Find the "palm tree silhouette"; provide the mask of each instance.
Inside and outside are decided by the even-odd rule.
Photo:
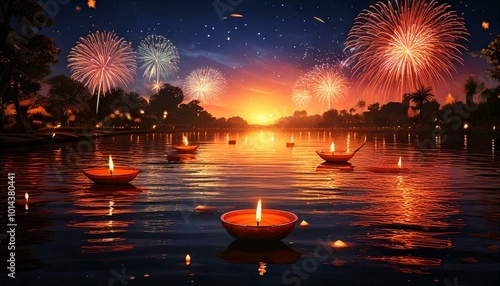
[[[483,92],[486,85],[482,82],[477,81],[473,76],[470,76],[467,80],[464,86],[464,92],[466,96],[466,104],[472,106],[474,105],[473,97],[474,95],[479,94]]]
[[[408,93],[404,94],[403,98],[408,98],[411,102],[415,103],[417,109],[420,111],[420,116],[422,124],[423,122],[423,114],[421,109],[425,102],[430,102],[431,100],[434,96],[432,93],[432,88],[430,87],[426,87],[422,84],[417,90],[412,93]]]

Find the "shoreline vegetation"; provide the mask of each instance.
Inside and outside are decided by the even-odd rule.
[[[0,148],[4,149],[14,149],[18,147],[35,146],[50,144],[72,142],[83,140],[94,140],[100,137],[129,135],[133,134],[152,133],[183,134],[197,132],[231,133],[264,130],[270,130],[274,132],[349,132],[380,133],[389,132],[393,133],[417,135],[423,139],[436,140],[435,136],[443,137],[446,136],[457,136],[472,135],[481,137],[496,138],[500,138],[500,131],[498,131],[489,124],[487,129],[484,125],[480,128],[456,129],[449,128],[443,129],[428,124],[423,126],[419,125],[412,127],[318,127],[316,128],[282,127],[275,125],[249,125],[246,127],[233,128],[181,127],[176,127],[153,129],[129,128],[96,128],[92,129],[84,128],[65,127],[59,128],[42,128],[30,134],[0,134]],[[458,142],[455,140],[447,142],[453,145],[458,145],[462,146],[464,142]]]

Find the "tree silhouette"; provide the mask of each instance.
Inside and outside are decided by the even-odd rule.
[[[169,84],[164,84],[157,94],[152,95],[150,99],[150,105],[152,113],[158,120],[162,120],[166,111],[167,119],[169,121],[175,121],[177,116],[178,106],[182,103],[184,99],[184,95],[181,89],[178,87],[173,86]]]
[[[43,27],[31,26],[25,24],[24,19],[33,19],[45,8],[38,1],[32,0],[13,0],[0,2],[0,93],[4,104],[14,103],[18,120],[23,123],[21,124],[27,134],[32,132],[30,125],[26,118],[27,115],[22,112],[19,103],[20,98],[27,95],[34,94],[40,90],[41,86],[39,82],[51,72],[50,64],[57,64],[58,62],[56,55],[61,54],[60,49],[56,48],[53,39],[36,32]],[[44,20],[45,26],[50,26],[53,20],[45,14]]]
[[[432,88],[430,87],[426,87],[422,85],[417,90],[412,93],[410,93],[404,94],[404,97],[408,97],[411,102],[415,103],[416,107],[416,109],[420,111],[420,116],[422,124],[423,122],[423,114],[421,109],[425,102],[430,102],[430,101],[434,96],[432,93]]]
[[[470,76],[467,80],[464,86],[464,92],[466,96],[466,104],[471,106],[475,105],[473,99],[474,95],[482,93],[484,91],[485,85],[484,83],[477,80],[472,76]]]
[[[486,58],[487,62],[491,64],[492,68],[491,69],[487,71],[487,76],[498,81],[500,81],[500,35],[497,35],[497,36],[493,41],[489,43],[487,47],[481,50],[481,53],[482,57]]]
[[[66,126],[66,122],[69,116],[69,112],[74,114],[84,109],[90,109],[86,102],[91,98],[90,93],[81,82],[73,80],[65,75],[61,74],[50,78],[47,82],[51,85],[48,92],[49,100],[52,106],[52,110],[57,111],[53,113],[62,115],[58,119],[61,123],[62,126]]]

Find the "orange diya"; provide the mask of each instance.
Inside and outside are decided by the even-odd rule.
[[[139,169],[129,168],[115,168],[113,162],[111,155],[109,157],[109,168],[95,168],[82,170],[83,174],[96,183],[103,184],[123,184],[128,183],[134,179],[140,171]]]
[[[200,146],[198,145],[190,145],[188,144],[188,140],[186,136],[183,136],[183,144],[181,145],[174,145],[173,148],[182,153],[192,153]]]
[[[401,157],[399,157],[399,160],[397,164],[392,164],[377,166],[369,167],[368,170],[373,172],[384,173],[404,173],[409,171],[409,168],[403,167]]]
[[[291,140],[291,141],[286,143],[286,147],[294,147],[294,142],[293,135],[292,133]]]
[[[262,209],[261,204],[261,200],[259,200],[256,210],[252,209],[246,209],[227,212],[220,217],[222,225],[230,235],[238,239],[245,240],[259,241],[260,240],[278,240],[282,239],[292,232],[298,217],[293,213],[280,210],[268,209]]]

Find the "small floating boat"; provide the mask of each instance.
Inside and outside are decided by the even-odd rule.
[[[351,159],[355,154],[358,151],[365,145],[366,141],[366,139],[363,144],[358,148],[352,152],[336,152],[332,150],[317,150],[316,152],[321,158],[327,162],[332,163],[345,163]]]

